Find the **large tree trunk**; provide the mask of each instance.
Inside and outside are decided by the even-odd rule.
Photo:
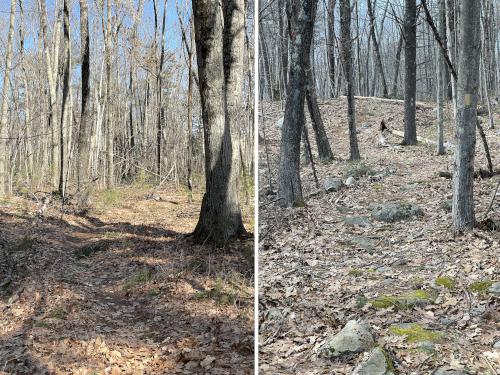
[[[89,203],[89,197],[92,184],[89,180],[90,144],[90,122],[91,118],[90,107],[90,60],[89,37],[88,12],[88,7],[87,0],[80,0],[80,15],[81,57],[82,64],[81,73],[82,78],[81,91],[81,113],[78,137],[77,178],[79,194],[78,204],[80,209],[85,210]]]
[[[226,121],[226,96],[225,87],[223,35],[224,28],[223,13],[220,2],[215,0],[195,0],[192,2],[194,19],[200,94],[201,100],[204,129],[205,155],[205,169],[206,191],[203,198],[199,220],[194,232],[195,241],[202,243],[208,241],[218,244],[223,244],[232,238],[240,234],[243,226],[236,187],[230,185],[232,180],[231,170],[234,156],[231,135],[231,126],[230,121]],[[238,17],[238,12],[243,12],[243,8],[239,8],[236,2],[233,17]],[[231,28],[229,32],[233,34],[235,30]],[[243,36],[244,30],[238,30]],[[232,37],[238,38],[239,34]]]
[[[479,68],[481,44],[480,39],[480,8],[475,0],[461,0],[460,35],[461,39],[460,46],[457,91],[457,110],[455,134],[458,142],[455,154],[455,167],[453,179],[453,192],[452,215],[455,231],[460,232],[472,229],[475,224],[473,190],[474,162],[476,134],[475,130],[477,118],[477,111],[479,76]]]
[[[9,172],[7,166],[8,160],[9,160],[7,144],[8,131],[7,127],[8,117],[9,87],[10,87],[9,78],[11,72],[13,51],[13,39],[15,19],[15,0],[11,0],[10,16],[9,25],[9,30],[7,40],[7,45],[5,65],[5,70],[2,89],[2,99],[0,123],[0,196],[4,196],[7,191],[7,184]]]
[[[67,102],[69,91],[71,67],[70,44],[71,43],[70,36],[70,29],[69,10],[67,0],[63,0],[63,54],[64,63],[63,72],[63,79],[62,100],[59,133],[59,147],[60,155],[59,182],[58,189],[59,193],[63,198],[65,194],[64,177],[65,172],[64,167],[65,163],[64,156],[65,156],[64,149],[64,135],[65,121],[67,114],[68,107]]]
[[[406,7],[405,10],[404,29],[405,33],[405,105],[404,128],[404,139],[403,143],[407,145],[415,145],[417,142],[417,138],[415,118],[416,84],[416,6],[416,0],[405,0]]]
[[[341,31],[341,37],[342,59],[347,87],[348,120],[349,131],[350,151],[350,159],[355,160],[359,159],[360,155],[357,140],[355,114],[354,89],[354,85],[352,67],[352,45],[350,32],[351,24],[351,13],[350,0],[341,0],[340,5]]]
[[[306,70],[309,66],[310,53],[314,22],[317,4],[317,0],[291,0],[288,9],[288,17],[290,24],[290,36],[291,44],[289,80],[282,132],[278,178],[278,195],[280,199],[280,205],[288,207],[295,206],[300,206],[304,205],[300,176],[300,143],[302,131],[304,124],[304,103],[306,91]]]

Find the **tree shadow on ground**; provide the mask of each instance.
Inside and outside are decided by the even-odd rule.
[[[100,373],[107,368],[118,368],[123,373],[221,373],[251,373],[253,360],[253,332],[251,319],[240,308],[251,309],[251,296],[227,293],[219,287],[206,288],[208,284],[223,274],[252,286],[253,275],[252,244],[242,242],[223,253],[192,244],[185,234],[158,227],[120,222],[107,223],[95,217],[70,220],[53,217],[40,219],[28,215],[0,211],[0,237],[6,248],[0,255],[0,282],[9,273],[11,280],[0,293],[0,370],[10,374],[55,374],[91,370]],[[101,245],[97,251],[79,258],[78,250],[97,242]]]

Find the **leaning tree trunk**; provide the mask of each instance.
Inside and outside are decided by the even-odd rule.
[[[90,123],[91,119],[90,106],[90,60],[89,37],[88,12],[88,7],[87,0],[80,0],[80,18],[81,52],[81,59],[82,63],[81,72],[82,79],[81,90],[81,109],[80,124],[78,136],[77,178],[78,188],[79,192],[78,205],[81,210],[85,210],[89,203],[90,190],[92,185],[89,179],[90,147]]]
[[[194,19],[200,94],[204,129],[206,191],[203,198],[199,220],[194,232],[195,241],[202,243],[208,241],[218,244],[222,244],[234,237],[239,235],[242,227],[241,213],[238,200],[238,193],[235,186],[230,186],[231,180],[231,169],[233,161],[233,150],[231,136],[230,122],[226,121],[225,84],[223,53],[223,32],[224,28],[223,13],[220,2],[216,0],[194,0],[192,3]]]
[[[479,79],[479,67],[481,46],[480,37],[480,10],[475,0],[461,0],[460,34],[461,38],[460,45],[457,87],[457,110],[455,135],[458,142],[455,153],[455,167],[453,179],[453,192],[452,215],[454,228],[457,233],[473,229],[475,224],[473,191],[474,161],[476,135],[475,130],[477,118],[477,110]]]
[[[383,92],[382,94],[384,98],[387,98],[388,96],[387,84],[383,67],[379,46],[377,39],[375,27],[375,16],[373,11],[372,6],[371,0],[368,0],[367,4],[368,6],[368,11],[370,19],[370,31],[372,36],[372,40],[374,45],[374,49],[376,60],[376,65],[380,75],[382,82],[382,88]],[[350,14],[349,17],[350,19]]]
[[[278,195],[280,199],[280,205],[288,207],[304,205],[300,176],[300,143],[302,131],[304,124],[304,103],[306,91],[306,70],[309,66],[310,52],[314,22],[317,4],[317,0],[291,0],[288,9],[288,17],[290,24],[290,34],[291,46],[289,80],[282,132],[280,151],[280,159],[278,175]]]
[[[318,155],[319,159],[324,161],[328,161],[333,159],[333,155],[327,135],[324,126],[318,104],[314,84],[310,72],[307,72],[307,84],[306,99],[316,140],[316,144],[318,149]]]
[[[405,0],[406,7],[405,12],[404,26],[405,36],[405,96],[404,133],[404,144],[409,145],[413,145],[417,144],[416,124],[415,120],[416,104],[416,24],[417,20],[416,15],[416,0]]]
[[[340,5],[341,29],[341,35],[342,59],[346,80],[347,91],[348,117],[350,148],[350,159],[355,160],[360,159],[360,155],[357,140],[356,129],[355,112],[354,89],[354,85],[352,67],[352,51],[350,30],[351,26],[351,13],[350,0],[341,0]]]
[[[5,66],[5,70],[2,89],[2,99],[0,123],[0,196],[4,196],[7,192],[6,187],[9,173],[7,165],[9,159],[7,145],[8,130],[7,127],[8,118],[9,84],[9,78],[12,66],[13,46],[13,39],[15,19],[15,6],[16,2],[15,0],[11,0],[10,16],[9,25],[9,30],[7,40],[7,44]]]

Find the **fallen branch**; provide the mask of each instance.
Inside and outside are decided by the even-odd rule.
[[[404,104],[404,100],[398,99],[381,98],[377,97],[376,97],[355,96],[354,98],[358,100],[370,100],[383,102],[395,104]],[[429,103],[416,101],[416,108],[421,108],[434,109],[435,105]],[[339,96],[339,98],[346,98],[346,96]],[[328,103],[322,103],[325,104],[330,104]]]

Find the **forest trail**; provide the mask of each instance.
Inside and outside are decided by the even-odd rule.
[[[500,325],[499,298],[487,290],[493,283],[500,281],[498,253],[500,249],[500,233],[477,229],[465,236],[453,237],[448,203],[452,193],[450,180],[438,176],[439,171],[453,171],[453,149],[448,149],[445,156],[437,156],[434,148],[424,144],[410,147],[398,146],[402,139],[392,135],[387,138],[390,147],[379,147],[380,121],[384,120],[390,129],[403,131],[403,104],[368,100],[356,100],[358,139],[362,162],[355,165],[347,161],[349,150],[345,99],[339,98],[319,105],[335,158],[331,163],[316,163],[321,188],[316,188],[310,166],[301,166],[301,177],[306,207],[283,210],[274,203],[281,133],[275,124],[283,114],[279,103],[264,103],[259,113],[264,116],[273,188],[270,192],[265,142],[261,140],[259,148],[259,240],[260,368],[262,374],[350,374],[362,356],[355,356],[349,360],[329,360],[320,351],[326,339],[337,333],[350,319],[363,319],[369,324],[376,339],[392,359],[399,374],[432,374],[438,366],[466,369],[472,374],[492,374],[500,371],[499,329]],[[424,215],[392,223],[381,222],[372,218],[371,203],[406,202],[418,204]],[[497,176],[490,179],[474,179],[474,193],[477,221],[483,219],[498,180]],[[430,106],[417,108],[417,135],[436,140],[435,114]],[[499,128],[500,116],[495,113],[496,130],[486,130],[486,117],[483,122],[495,169],[499,169],[500,132]],[[353,173],[357,174],[355,185],[327,194],[322,186],[327,177],[346,177]],[[486,169],[486,159],[479,135],[476,144],[476,168]],[[453,129],[451,108],[446,108],[445,141],[452,141]],[[498,196],[488,216],[500,223],[500,204]],[[314,155],[316,150],[312,129],[309,133]],[[406,303],[410,296],[417,300],[414,304]],[[259,131],[263,130],[261,117]]]
[[[41,219],[36,213],[39,207],[35,201],[16,197],[0,200],[0,222],[1,234],[0,272],[2,281],[10,273],[12,281],[0,289],[0,374],[253,374],[253,240],[236,241],[223,251],[192,244],[187,236],[196,226],[202,193],[196,192],[190,202],[186,191],[148,188],[144,189],[120,188],[95,194],[94,207],[86,217],[77,216],[68,211],[62,215],[58,207],[49,208]],[[253,215],[244,207],[245,219]],[[251,230],[253,224],[247,220],[244,225]]]

